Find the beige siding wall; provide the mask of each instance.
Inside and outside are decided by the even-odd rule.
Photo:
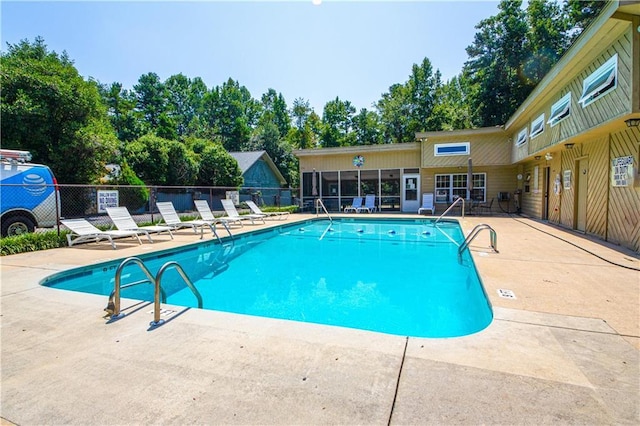
[[[520,125],[516,128],[511,129],[511,143],[514,147],[512,153],[512,160],[516,162],[534,154],[539,153],[549,147],[566,141],[579,134],[632,111],[632,28],[629,24],[623,33],[612,43],[604,49],[589,63],[566,85],[537,110],[528,112],[525,120],[529,134],[531,129],[531,122],[544,113],[545,117],[545,129],[543,133],[529,140],[523,146],[515,147],[518,132],[525,126]],[[582,92],[584,79],[617,53],[618,55],[618,77],[617,88],[583,108],[579,102]],[[551,106],[570,91],[571,93],[571,115],[553,127],[546,123],[550,116]]]
[[[314,170],[318,171],[357,170],[353,163],[354,155],[362,155],[365,160],[364,165],[359,170],[393,169],[398,168],[420,168],[420,148],[410,151],[405,150],[401,151],[371,152],[363,152],[359,154],[348,153],[344,154],[341,153],[328,155],[321,155],[305,156],[299,157],[300,163],[300,172],[306,172]]]
[[[506,165],[511,164],[510,157],[510,141],[506,133],[501,131],[496,133],[475,135],[466,137],[462,136],[448,135],[444,132],[443,136],[431,137],[422,143],[422,167],[442,167],[463,166],[466,168],[468,160],[470,157],[475,165],[481,166],[496,165]],[[439,144],[455,143],[470,142],[470,155],[434,156],[434,145]]]

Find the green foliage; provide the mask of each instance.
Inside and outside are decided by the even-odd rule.
[[[242,173],[236,160],[219,144],[214,143],[207,146],[200,155],[200,167],[196,181],[196,185],[211,186],[219,186],[239,188],[243,182]]]
[[[15,254],[49,249],[63,247],[67,246],[66,235],[69,231],[61,231],[59,236],[56,230],[47,232],[29,233],[10,237],[0,238],[0,256],[3,256]]]
[[[125,146],[124,156],[126,161],[131,167],[137,176],[148,185],[166,185],[169,166],[169,145],[170,141],[151,134],[148,134],[130,143]]]
[[[150,194],[143,181],[139,179],[128,163],[124,162],[121,167],[119,176],[113,181],[120,185],[126,185],[126,187],[121,187],[119,195],[120,204],[127,207],[130,211],[135,211],[141,208],[148,202]]]
[[[94,82],[83,80],[65,52],[61,55],[48,51],[43,39],[38,36],[32,44],[25,40],[15,45],[8,44],[8,51],[1,54],[2,68],[0,76],[1,95],[0,102],[2,143],[4,147],[31,151],[34,161],[44,163],[50,166],[61,183],[83,183],[96,182],[101,176],[106,160],[114,155],[117,141],[108,120],[98,87]]]

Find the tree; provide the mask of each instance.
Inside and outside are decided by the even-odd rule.
[[[119,140],[127,142],[137,139],[144,134],[144,125],[142,115],[135,109],[137,101],[135,93],[123,89],[121,83],[115,82],[108,86],[100,86],[100,90],[103,100],[107,107],[109,118]]]
[[[148,134],[126,145],[124,153],[125,160],[131,167],[137,176],[148,185],[166,185],[168,181],[170,141],[151,134]]]
[[[287,135],[291,126],[291,119],[288,113],[286,102],[280,92],[278,95],[274,89],[270,89],[261,97],[262,109],[262,114],[258,123],[263,124],[269,122],[274,123],[276,126],[280,137]]]
[[[383,139],[384,143],[392,143],[409,142],[414,140],[415,136],[409,125],[411,115],[410,108],[410,95],[408,90],[404,84],[394,84],[389,88],[389,92],[383,94],[381,99],[377,102],[376,107],[378,111],[383,128]]]
[[[159,125],[161,115],[166,112],[166,108],[167,100],[165,87],[159,78],[157,74],[151,72],[141,76],[138,81],[138,84],[134,85],[134,89],[137,99],[137,109],[142,112],[147,126],[146,131],[155,131]]]
[[[382,132],[378,114],[374,111],[369,111],[365,108],[362,108],[359,114],[354,116],[352,121],[353,125],[353,130],[355,134],[355,143],[358,145],[369,145],[382,143]]]
[[[406,84],[409,104],[408,108],[410,116],[408,126],[408,132],[413,133],[424,130],[434,130],[429,128],[428,121],[432,113],[436,100],[436,93],[441,85],[441,79],[439,70],[434,73],[431,63],[428,58],[424,58],[420,65],[416,64],[412,65],[412,72]]]
[[[196,182],[197,185],[210,186],[220,186],[237,188],[242,185],[243,181],[242,173],[236,160],[226,151],[222,145],[215,143],[206,146],[200,155],[200,166]]]
[[[341,101],[338,96],[336,99],[326,103],[323,112],[322,122],[321,143],[323,147],[332,147],[353,145],[355,140],[354,135],[350,134],[352,124],[351,121],[356,109],[349,101]]]
[[[0,76],[1,95],[0,100],[0,125],[3,147],[30,150],[35,161],[50,165],[60,183],[88,183],[97,182],[104,172],[104,165],[115,156],[117,140],[108,120],[107,112],[100,95],[98,85],[92,81],[84,81],[65,52],[61,55],[49,51],[43,39],[38,36],[32,44],[26,39],[15,45],[7,44],[7,52],[0,55],[2,66]]]

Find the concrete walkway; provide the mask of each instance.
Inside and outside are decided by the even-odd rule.
[[[640,262],[636,255],[542,223],[517,217],[467,217],[461,222],[467,234],[477,223],[489,223],[497,232],[499,253],[489,251],[489,233],[479,235],[470,248],[494,310],[494,321],[483,331],[466,337],[447,339],[408,338],[358,330],[162,305],[169,311],[165,325],[149,331],[153,305],[123,299],[127,317],[109,324],[102,318],[106,297],[40,287],[38,281],[55,272],[110,259],[121,258],[199,241],[197,236],[181,230],[173,241],[162,235],[141,246],[119,239],[117,251],[105,243],[1,257],[1,417],[5,424],[370,424],[640,424]],[[516,299],[498,297],[498,289],[512,290]],[[289,221],[311,217],[294,214]]]

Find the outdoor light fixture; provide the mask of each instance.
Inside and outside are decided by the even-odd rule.
[[[545,156],[545,160],[549,161],[553,159],[553,157],[551,153],[546,153]]]
[[[572,149],[574,147],[574,143],[567,143],[563,146],[565,146],[565,149]]]
[[[541,158],[542,157],[538,155],[538,156],[533,157],[536,159],[534,160],[540,160]]]
[[[639,127],[640,125],[640,118],[631,118],[624,121],[628,127]]]

